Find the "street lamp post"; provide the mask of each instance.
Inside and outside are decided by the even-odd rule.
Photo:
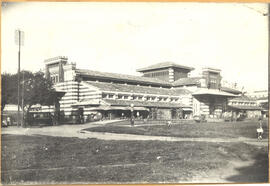
[[[131,106],[131,119],[130,117],[131,126],[134,126],[134,104],[129,105]]]

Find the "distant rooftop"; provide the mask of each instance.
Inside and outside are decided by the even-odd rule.
[[[158,63],[144,68],[137,69],[136,71],[138,72],[142,72],[146,71],[159,69],[172,67],[176,68],[180,68],[190,70],[190,71],[195,69],[192,67],[185,66],[181,65],[171,62],[160,62],[162,63]]]
[[[205,67],[201,70],[206,71],[215,72],[218,73],[222,71],[219,69],[209,67]]]

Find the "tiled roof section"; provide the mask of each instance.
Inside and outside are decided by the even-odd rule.
[[[104,99],[104,101],[108,103],[112,106],[131,106],[129,105],[134,104],[134,107],[151,107],[168,108],[179,108],[184,106],[179,103],[163,102],[151,102],[143,101],[125,100],[118,100],[108,99]]]
[[[238,90],[227,87],[221,87],[221,90],[227,92],[235,94],[241,94],[242,92]]]
[[[262,110],[262,108],[257,106],[237,106],[233,105],[232,107],[232,105],[228,105],[229,107],[241,110]]]
[[[192,67],[185,66],[181,65],[171,62],[160,62],[162,63],[158,63],[144,68],[137,69],[137,72],[142,72],[152,70],[171,67],[186,69],[189,70],[194,70],[194,68]]]
[[[122,92],[130,93],[147,94],[161,95],[176,96],[186,95],[192,93],[188,90],[183,88],[161,88],[144,86],[130,85],[121,84],[113,83],[96,82],[92,81],[87,81],[88,84],[98,88],[99,90],[103,91]]]
[[[200,84],[200,79],[203,79],[200,77],[189,77],[187,78],[183,78],[176,80],[178,81],[173,82],[173,86],[180,86],[191,85],[195,85]]]
[[[81,69],[77,69],[76,72],[78,74],[82,76],[87,76],[99,79],[112,80],[112,81],[115,80],[129,82],[137,83],[154,85],[163,86],[171,86],[171,84],[165,81],[160,80],[160,79],[145,77],[128,75],[124,74],[113,73],[103,72],[88,70]]]

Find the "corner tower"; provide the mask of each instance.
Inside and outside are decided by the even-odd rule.
[[[59,56],[57,57],[51,58],[44,60],[45,66],[45,72],[46,78],[50,78],[54,84],[55,83],[62,82],[70,80],[74,80],[75,76],[76,63],[68,63],[68,58],[64,56]]]
[[[203,68],[202,72],[204,79],[205,79],[207,88],[214,89],[220,89],[221,87],[221,80],[222,78],[220,74],[221,70],[220,69],[216,69],[207,67],[205,68]]]

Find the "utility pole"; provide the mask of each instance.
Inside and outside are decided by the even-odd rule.
[[[22,31],[18,30],[18,35],[19,39],[18,40],[19,44],[18,57],[18,76],[17,74],[18,78],[17,76],[18,80],[17,79],[18,83],[18,98],[17,105],[18,103],[17,107],[18,105],[17,121],[17,126],[21,125],[20,124],[19,121],[20,123],[20,54],[21,38],[21,32]]]
[[[18,53],[18,72],[17,76],[18,76],[17,80],[18,86],[18,99],[17,103],[18,108],[17,113],[17,126],[21,126],[19,125],[22,124],[20,114],[20,55],[21,46],[23,43],[23,38],[24,34],[23,31],[22,31],[18,29],[19,30],[15,30],[15,43],[19,46]]]
[[[23,78],[22,91],[22,127],[24,127],[24,83],[25,85],[24,76],[24,71],[23,74]]]

